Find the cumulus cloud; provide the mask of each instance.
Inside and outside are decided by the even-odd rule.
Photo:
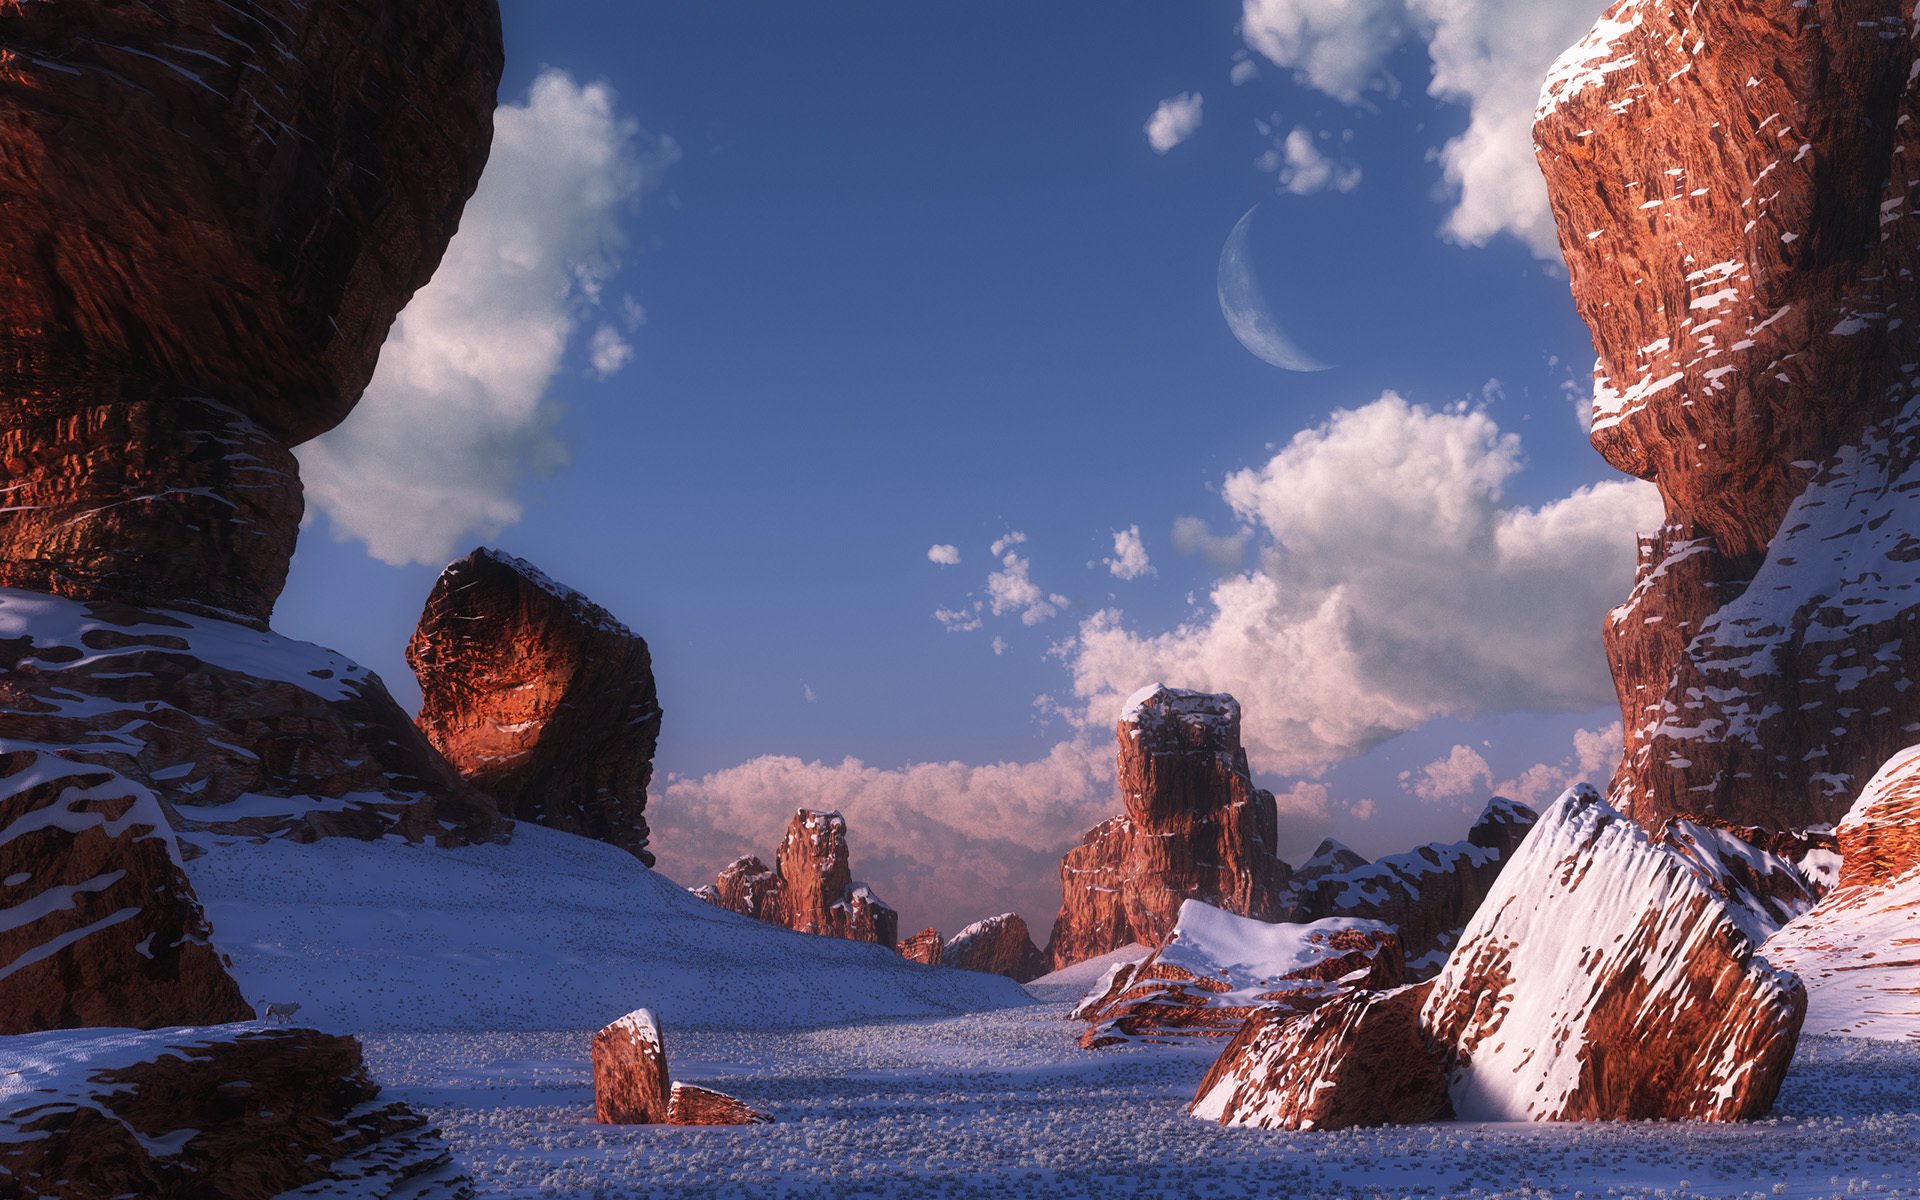
[[[1197,92],[1185,92],[1161,101],[1144,128],[1150,145],[1157,153],[1164,154],[1190,137],[1200,128],[1203,118],[1203,96]]]
[[[373,556],[391,563],[445,563],[467,538],[489,538],[522,515],[517,493],[526,480],[565,465],[567,450],[554,432],[558,414],[546,393],[596,306],[624,243],[620,223],[640,193],[678,157],[672,140],[649,138],[617,110],[615,94],[604,84],[581,85],[563,72],[550,70],[537,77],[525,101],[497,109],[493,147],[485,173],[437,273],[398,317],[367,393],[352,416],[333,432],[298,449],[307,496],[330,518],[338,535],[364,540]],[[626,364],[633,350],[612,323],[599,323],[586,348],[591,372],[607,376]]]
[[[1368,91],[1394,88],[1388,60],[1410,35],[1424,41],[1431,64],[1430,95],[1468,108],[1468,129],[1439,148],[1438,157],[1455,201],[1443,229],[1452,240],[1479,246],[1504,233],[1518,238],[1542,258],[1557,259],[1558,247],[1544,185],[1530,147],[1532,118],[1543,77],[1557,56],[1587,32],[1606,8],[1605,0],[1350,0],[1336,5],[1320,0],[1243,0],[1241,31],[1247,45],[1277,65],[1291,69],[1301,82],[1350,105],[1362,104]]]
[[[1236,54],[1229,73],[1230,82],[1236,87],[1251,81],[1259,75],[1258,65],[1242,50]]]
[[[1184,556],[1202,558],[1219,571],[1233,571],[1239,569],[1245,561],[1247,546],[1253,531],[1245,527],[1230,535],[1215,535],[1204,519],[1196,516],[1182,516],[1175,519],[1172,531],[1172,542],[1176,552]]]
[[[1280,190],[1299,195],[1308,195],[1326,191],[1345,193],[1356,190],[1364,175],[1358,165],[1343,158],[1333,157],[1322,151],[1315,136],[1304,128],[1296,127],[1282,137],[1277,138],[1274,144],[1255,164],[1261,169],[1276,174]]]
[[[927,557],[930,562],[941,565],[957,565],[961,560],[960,552],[957,546],[950,544],[934,544],[927,550]]]
[[[1152,566],[1137,524],[1125,530],[1113,532],[1114,555],[1102,560],[1113,576],[1123,580],[1133,580],[1145,575],[1154,575],[1158,573]]]
[[[1638,481],[1602,482],[1536,508],[1507,503],[1502,489],[1523,466],[1521,443],[1483,411],[1460,406],[1435,411],[1390,394],[1299,434],[1263,465],[1231,474],[1221,491],[1232,510],[1260,539],[1258,566],[1221,579],[1189,622],[1161,634],[1136,631],[1112,608],[1086,618],[1065,655],[1073,673],[1077,720],[1092,728],[1111,724],[1122,698],[1147,682],[1233,693],[1244,703],[1244,736],[1259,771],[1308,776],[1440,717],[1504,711],[1588,711],[1613,697],[1598,632],[1603,615],[1632,584],[1636,531],[1657,527],[1662,512],[1655,488]]]
[[[1043,943],[1059,903],[1058,859],[1088,828],[1121,809],[1113,790],[1113,754],[1065,742],[1037,761],[989,764],[921,763],[897,769],[881,769],[850,758],[832,764],[771,755],[698,778],[675,778],[648,806],[661,871],[685,885],[708,883],[720,867],[743,853],[770,859],[793,812],[800,807],[840,810],[848,819],[853,872],[902,913],[907,929],[935,923],[949,935],[971,921],[1011,908],[1022,913]]]
[[[1035,626],[1055,617],[1070,602],[1066,596],[1046,592],[1030,579],[1030,560],[1010,550],[1001,557],[1001,568],[990,574],[987,583],[987,599],[993,616],[1017,614],[1024,626]]]
[[[1477,751],[1467,745],[1454,745],[1447,757],[1427,764],[1416,772],[1402,772],[1399,778],[1402,786],[1424,800],[1433,801],[1458,800],[1472,797],[1484,802],[1493,785],[1493,771],[1486,759]]]
[[[1588,782],[1604,790],[1618,765],[1624,749],[1623,723],[1616,721],[1598,730],[1577,730],[1573,737],[1573,753],[1556,763],[1538,763],[1496,786],[1496,792],[1536,807],[1550,801],[1575,782]]]

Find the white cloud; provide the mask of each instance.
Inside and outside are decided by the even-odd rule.
[[[987,583],[987,595],[991,613],[995,616],[1017,613],[1024,625],[1031,627],[1053,618],[1070,602],[1066,596],[1047,593],[1030,579],[1030,560],[1010,551],[1001,557],[1002,568],[990,574]]]
[[[934,544],[927,550],[927,557],[930,562],[941,565],[957,565],[961,560],[960,552],[957,546],[950,544]]]
[[[1114,531],[1113,536],[1114,556],[1103,560],[1112,575],[1123,580],[1133,580],[1145,575],[1157,575],[1157,571],[1152,566],[1137,524],[1122,531]]]
[[[588,351],[592,374],[597,378],[606,379],[617,373],[630,362],[635,352],[632,344],[613,326],[603,324],[596,329],[589,341]]]
[[[952,609],[944,608],[938,609],[933,613],[934,617],[949,633],[965,633],[980,630],[983,625],[983,604],[976,601],[970,605]]]
[[[1538,808],[1574,783],[1587,782],[1605,790],[1621,758],[1624,747],[1623,724],[1616,721],[1598,730],[1577,730],[1573,736],[1573,754],[1556,763],[1536,763],[1514,778],[1499,783],[1496,792]]]
[[[1306,129],[1297,127],[1276,141],[1275,145],[1255,164],[1262,169],[1274,172],[1282,190],[1298,195],[1308,195],[1326,191],[1345,193],[1355,190],[1361,182],[1363,173],[1358,165],[1346,159],[1331,157],[1321,150],[1314,135]]]
[[[1260,566],[1222,579],[1190,622],[1163,634],[1136,633],[1117,610],[1102,611],[1084,621],[1066,656],[1073,672],[1077,719],[1092,727],[1110,724],[1122,698],[1148,681],[1234,694],[1244,703],[1244,735],[1257,770],[1307,776],[1437,718],[1505,711],[1586,711],[1613,698],[1598,632],[1603,616],[1632,583],[1636,531],[1657,526],[1662,512],[1655,488],[1638,481],[1603,482],[1536,508],[1506,504],[1502,488],[1522,467],[1521,445],[1484,412],[1460,406],[1434,411],[1390,394],[1299,434],[1262,466],[1230,475],[1221,492],[1239,519],[1259,530]]]
[[[1164,154],[1190,137],[1200,128],[1203,118],[1203,96],[1197,92],[1185,92],[1162,101],[1144,127],[1150,145],[1157,153]]]
[[[548,70],[536,79],[525,102],[498,108],[489,163],[439,270],[399,316],[363,401],[340,428],[298,450],[307,496],[328,515],[338,535],[365,540],[370,553],[385,562],[443,564],[470,538],[487,539],[522,515],[517,493],[525,480],[564,466],[568,454],[553,430],[559,414],[545,396],[624,246],[619,222],[638,196],[678,155],[671,139],[649,139],[617,111],[614,92],[603,84],[580,85],[563,72]],[[587,349],[594,370],[617,369],[632,351],[609,324]]]
[[[1029,540],[1025,532],[1011,531],[990,544],[990,553],[997,558],[1012,547],[1024,544]]]
[[[814,689],[807,683],[803,681],[803,696],[805,701],[810,704],[818,702],[818,696]]]
[[[991,647],[995,656],[1003,656],[1008,648],[1008,644],[1003,637],[995,635],[991,642]]]
[[[1173,523],[1172,542],[1177,553],[1189,557],[1200,557],[1220,571],[1235,571],[1245,562],[1247,544],[1252,536],[1252,529],[1243,528],[1230,535],[1215,535],[1205,520],[1196,516],[1180,516]]]
[[[1349,0],[1334,5],[1323,0],[1243,0],[1241,31],[1247,45],[1277,65],[1290,68],[1303,83],[1352,106],[1362,104],[1367,90],[1393,88],[1388,61],[1410,34],[1425,42],[1432,70],[1429,94],[1469,109],[1468,129],[1439,148],[1438,157],[1456,200],[1443,231],[1455,241],[1479,246],[1504,233],[1518,238],[1540,258],[1558,259],[1558,247],[1543,181],[1532,153],[1531,123],[1544,74],[1559,54],[1585,34],[1606,7],[1606,0]]]
[[[901,912],[905,930],[933,923],[950,935],[972,920],[1012,908],[1024,916],[1043,943],[1059,904],[1058,860],[1088,828],[1121,809],[1113,791],[1113,753],[1064,742],[1039,761],[975,766],[958,763],[922,763],[888,771],[852,759],[827,764],[780,756],[763,757],[696,779],[673,779],[648,805],[660,869],[683,885],[707,883],[726,862],[748,852],[769,860],[792,813],[801,806],[838,810],[847,817],[853,872]]]
[[[1416,772],[1403,772],[1400,777],[1402,786],[1427,801],[1456,800],[1471,797],[1483,801],[1490,795],[1493,783],[1493,769],[1482,755],[1467,745],[1454,745],[1447,757],[1427,764]]]
[[[1258,66],[1245,51],[1238,51],[1229,72],[1229,79],[1232,85],[1239,86],[1251,81],[1259,75]]]

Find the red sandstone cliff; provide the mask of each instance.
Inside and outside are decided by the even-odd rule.
[[[1920,408],[1915,405],[1920,325],[1911,278],[1920,258],[1913,189],[1920,180],[1920,90],[1910,6],[1891,0],[1724,1],[1620,0],[1550,74],[1534,131],[1578,305],[1598,346],[1591,440],[1611,464],[1660,486],[1667,524],[1643,544],[1636,588],[1607,621],[1606,638],[1627,729],[1626,753],[1610,795],[1650,830],[1672,816],[1708,817],[1778,830],[1833,823],[1859,787],[1920,722],[1920,695],[1905,685],[1920,648],[1920,516],[1908,494],[1920,483]]]
[[[771,870],[756,857],[743,857],[722,870],[713,886],[694,889],[695,894],[725,909],[801,932],[875,943],[894,949],[899,941],[898,914],[866,886],[852,879],[845,818],[840,813],[800,809],[791,820]]]
[[[417,720],[429,740],[467,780],[496,799],[507,815],[619,845],[652,865],[644,807],[662,717],[647,644],[607,611],[513,556],[482,548],[442,571],[407,649],[408,661],[419,679],[424,699]]]
[[[1048,946],[1050,961],[1058,968],[1135,943],[1158,944],[1172,932],[1182,903],[1191,898],[1239,915],[1272,920],[1282,915],[1289,869],[1275,854],[1276,812],[1272,795],[1254,787],[1240,738],[1240,707],[1232,697],[1152,686],[1131,697],[1118,723],[1119,785],[1126,812],[1094,828],[1062,862],[1063,900]]]

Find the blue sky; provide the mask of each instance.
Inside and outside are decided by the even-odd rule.
[[[1244,676],[1250,726],[1288,658],[1234,665],[1231,648],[1146,644],[1184,624],[1207,629],[1245,616],[1209,594],[1219,579],[1272,573],[1285,593],[1264,615],[1350,595],[1373,597],[1349,628],[1419,665],[1346,690],[1336,661],[1303,667],[1346,729],[1310,754],[1282,727],[1254,746],[1255,773],[1281,794],[1295,843],[1332,831],[1370,854],[1459,833],[1494,784],[1577,758],[1572,737],[1615,721],[1596,647],[1606,604],[1624,598],[1641,495],[1611,490],[1554,508],[1613,475],[1586,443],[1579,417],[1593,350],[1558,269],[1497,202],[1473,218],[1511,226],[1471,245],[1445,232],[1500,162],[1448,179],[1444,146],[1499,113],[1499,95],[1427,94],[1460,39],[1523,82],[1600,8],[1567,2],[1473,27],[1422,16],[1423,0],[1368,0],[1403,36],[1315,23],[1313,0],[1210,6],[730,6],[506,0],[504,104],[523,107],[522,136],[496,144],[489,230],[547,225],[523,255],[475,245],[467,285],[410,311],[412,352],[393,349],[362,409],[307,462],[312,517],[275,624],[363,660],[413,703],[401,651],[439,565],[484,540],[524,556],[603,603],[650,641],[666,713],[653,806],[664,868],[697,884],[736,851],[770,852],[792,806],[836,802],[851,818],[856,866],[915,923],[956,923],[1016,906],[1043,931],[1060,840],[1116,806],[1107,782],[1062,766],[1056,747],[1110,759],[1111,732],[1084,624],[1105,609],[1128,640],[1099,661],[1185,673],[1188,687]],[[1333,370],[1303,375],[1270,367],[1234,341],[1216,301],[1216,264],[1229,229],[1254,204],[1253,261],[1276,320]],[[1515,652],[1574,682],[1516,680],[1502,655],[1509,593],[1521,625],[1544,595],[1562,596],[1592,646]],[[1395,527],[1418,549],[1436,540],[1407,523],[1467,494],[1494,524],[1461,533],[1461,558],[1398,577]],[[474,364],[473,413],[444,402],[434,358],[443,327],[485,330],[456,361]],[[1027,625],[1024,603],[995,618],[988,578],[1011,554],[1051,615]],[[1172,530],[1184,516],[1224,537],[1249,528],[1237,568],[1179,552]],[[1162,100],[1201,94],[1199,128],[1161,154],[1144,130]],[[1317,193],[1314,174],[1260,169],[1294,129],[1330,166]],[[1506,587],[1514,553],[1485,546],[1542,536],[1557,555]],[[915,764],[1045,764],[1023,775],[899,774]],[[1116,575],[1114,533],[1136,527],[1152,573]],[[436,471],[469,459],[475,484],[438,506]],[[950,633],[933,614],[978,603],[980,629]],[[1401,711],[1393,736],[1363,731],[1369,705]],[[1295,685],[1267,705],[1321,721]],[[508,289],[489,282],[503,257],[525,273]],[[986,854],[1008,860],[986,873],[948,869]],[[929,562],[931,545],[955,546],[957,565]],[[1221,495],[1240,471],[1239,510]]]

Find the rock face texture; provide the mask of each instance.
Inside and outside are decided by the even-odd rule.
[[[670,1082],[664,1033],[656,1017],[646,1009],[637,1009],[602,1029],[591,1042],[596,1121],[608,1124],[739,1125],[765,1123],[768,1118],[737,1099],[720,1092],[680,1082]]]
[[[1244,1023],[1202,1082],[1190,1110],[1194,1116],[1229,1126],[1290,1130],[1329,1130],[1368,1125],[1420,1123],[1450,1119],[1453,1113],[1446,1080],[1429,1051],[1420,1020],[1421,1008],[1432,987],[1431,982],[1390,991],[1350,990],[1303,1014],[1271,1009],[1261,1010]]]
[[[1119,785],[1126,812],[1097,826],[1062,861],[1063,901],[1047,948],[1055,969],[1138,942],[1158,945],[1173,931],[1182,902],[1192,898],[1243,916],[1273,920],[1283,914],[1289,869],[1275,854],[1277,812],[1271,794],[1253,787],[1240,735],[1240,705],[1230,696],[1205,694],[1153,685],[1135,694],[1126,704],[1117,727]]]
[[[432,748],[374,675],[336,653],[226,621],[119,604],[0,589],[0,726],[11,740],[58,748],[63,756],[111,770],[158,794],[174,829],[310,841],[322,836],[385,837],[452,846],[498,838],[505,830],[492,800],[465,783]]]
[[[1449,1080],[1453,1106],[1463,1118],[1478,1120],[1737,1120],[1760,1117],[1770,1110],[1792,1056],[1806,1010],[1806,991],[1797,978],[1756,957],[1755,946],[1725,902],[1699,880],[1680,856],[1653,843],[1639,827],[1584,786],[1563,794],[1516,855],[1435,982],[1421,1017]]]
[[[666,1123],[671,1096],[671,1089],[663,1031],[652,1012],[639,1008],[600,1030],[591,1041],[596,1121],[607,1124],[647,1124]]]
[[[900,954],[908,960],[931,966],[943,965],[944,958],[944,941],[936,928],[928,927],[900,942]]]
[[[354,1039],[309,1030],[229,1027],[212,1029],[178,1028],[140,1035],[124,1030],[59,1031],[9,1040],[10,1087],[0,1097],[0,1175],[22,1195],[88,1200],[135,1196],[148,1200],[266,1200],[313,1186],[315,1194],[414,1200],[471,1200],[473,1193],[451,1164],[448,1149],[422,1117],[401,1103],[382,1103]]]
[[[1299,921],[1338,919],[1380,922],[1395,931],[1407,961],[1409,979],[1424,980],[1437,972],[1468,922],[1497,883],[1504,866],[1538,819],[1532,808],[1503,798],[1493,799],[1470,829],[1466,840],[1455,843],[1435,843],[1338,873],[1329,869],[1354,853],[1318,855],[1295,878],[1288,918]]]
[[[875,943],[894,949],[898,941],[898,914],[863,885],[852,880],[845,818],[840,813],[801,809],[792,818],[771,870],[758,858],[746,856],[723,868],[712,887],[695,889],[695,894],[725,909],[801,932]]]
[[[0,409],[0,481],[9,503],[0,520],[0,586],[225,615],[264,624],[283,581],[300,514],[297,475],[285,448],[332,428],[361,396],[394,316],[436,267],[485,160],[502,57],[497,9],[491,0],[437,0],[411,5],[313,5],[276,0],[241,7],[205,0],[156,7],[54,0],[0,7],[0,43],[9,53],[0,86],[0,204],[9,216],[0,261]]]
[[[1730,912],[1751,940],[1762,943],[1784,925],[1813,908],[1824,889],[1795,860],[1766,848],[1771,845],[1779,846],[1788,839],[1769,837],[1764,830],[1706,826],[1677,818],[1664,824],[1654,841],[1678,854],[1706,886],[1727,903]]]
[[[513,556],[482,547],[444,570],[431,593],[406,655],[424,694],[418,722],[435,748],[472,784],[494,797],[507,815],[619,845],[653,866],[644,811],[662,717],[647,644],[607,611]]]
[[[1095,1048],[1136,1040],[1167,1042],[1230,1036],[1258,1012],[1300,1013],[1310,1011],[1355,988],[1393,988],[1404,981],[1405,966],[1394,932],[1378,922],[1334,919],[1307,924],[1272,924],[1240,917],[1195,901],[1187,901],[1169,941],[1143,960],[1112,966],[1070,1015],[1090,1025],[1080,1038],[1082,1047]]]
[[[1436,978],[1410,989],[1349,991],[1306,1014],[1259,1013],[1216,1064],[1195,1100],[1195,1114],[1225,1123],[1289,1129],[1431,1120],[1448,1110],[1467,1120],[1740,1120],[1765,1116],[1777,1096],[1807,1012],[1806,991],[1797,978],[1760,958],[1731,905],[1703,882],[1681,854],[1653,842],[1641,828],[1584,786],[1569,790],[1541,817]]]
[[[1891,758],[1869,783],[1836,830],[1844,859],[1837,884],[1812,910],[1779,930],[1762,947],[1768,960],[1799,974],[1809,990],[1807,1032],[1920,1040],[1920,747],[1909,747]]]
[[[163,808],[152,792],[103,768],[80,765],[37,749],[0,741],[0,909],[9,914],[0,935],[0,1035],[88,1026],[151,1028],[248,1020],[255,1015],[211,943],[209,928],[186,875]]]
[[[1048,958],[1033,942],[1026,922],[1015,913],[1005,913],[968,925],[946,943],[939,961],[950,967],[1002,975],[1024,983],[1048,973]]]
[[[1920,321],[1911,280],[1920,258],[1914,187],[1920,180],[1920,94],[1911,6],[1891,0],[1808,0],[1798,3],[1620,0],[1549,75],[1534,130],[1578,304],[1598,346],[1591,440],[1614,466],[1659,485],[1667,523],[1642,543],[1637,583],[1605,628],[1628,739],[1610,799],[1650,830],[1677,816],[1788,830],[1836,822],[1863,780],[1908,740],[1920,709],[1906,666],[1920,659],[1920,515],[1909,495],[1920,483]]]

